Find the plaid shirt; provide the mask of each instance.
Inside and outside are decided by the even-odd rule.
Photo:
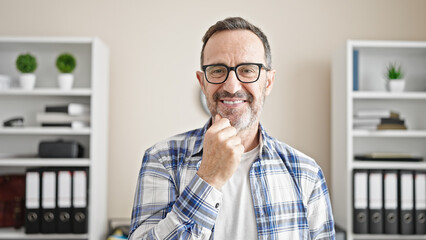
[[[136,239],[135,230],[143,235],[142,239],[213,239],[215,222],[221,203],[222,193],[211,186],[196,174],[201,162],[204,135],[210,125],[209,121],[204,127],[175,136],[148,149],[145,154],[142,163],[135,195],[129,239]],[[257,227],[258,239],[334,239],[334,224],[327,186],[321,169],[312,158],[269,136],[260,124],[260,130],[262,137],[262,147],[258,159],[253,163],[249,174]]]

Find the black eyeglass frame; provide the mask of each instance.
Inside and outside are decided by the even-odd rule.
[[[271,70],[264,65],[265,64],[259,63],[242,63],[240,64],[239,64],[234,67],[230,67],[224,64],[217,64],[203,65],[202,68],[203,71],[207,82],[211,83],[212,84],[221,84],[225,82],[228,78],[230,71],[234,71],[237,78],[240,82],[245,83],[253,83],[257,81],[258,81],[259,78],[261,73],[262,68],[266,70],[267,71]],[[245,65],[255,65],[259,67],[259,72],[257,77],[256,80],[255,80],[248,82],[240,80],[240,79],[236,70],[239,67]],[[213,82],[209,81],[207,76],[206,69],[211,66],[222,66],[226,68],[227,70],[227,74],[225,78],[222,82]]]

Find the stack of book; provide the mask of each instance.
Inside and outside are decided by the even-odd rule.
[[[89,127],[90,123],[90,108],[88,105],[77,103],[68,103],[70,104],[58,105],[49,105],[45,107],[45,113],[37,113],[36,117],[36,121],[44,127],[61,127],[82,128]]]
[[[407,128],[404,120],[400,118],[400,114],[394,111],[385,109],[362,109],[355,112],[353,122],[353,129],[372,130],[406,130]]]
[[[422,157],[418,155],[407,153],[384,152],[383,152],[374,152],[370,153],[362,154],[357,154],[354,156],[355,160],[372,161],[411,161],[418,162],[423,160],[423,157]]]

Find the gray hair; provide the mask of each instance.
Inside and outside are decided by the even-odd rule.
[[[218,22],[210,27],[205,34],[202,39],[203,43],[201,54],[201,67],[203,64],[204,50],[207,43],[211,36],[217,32],[228,30],[248,30],[252,32],[257,35],[262,42],[264,47],[265,55],[266,67],[270,69],[271,67],[271,52],[269,43],[265,34],[257,27],[240,17],[230,17]]]

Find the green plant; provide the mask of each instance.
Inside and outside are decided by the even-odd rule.
[[[22,73],[32,73],[36,70],[37,66],[37,61],[35,57],[29,53],[25,54],[23,54],[19,55],[16,61],[16,66],[18,70]]]
[[[76,65],[76,61],[73,55],[72,55],[68,53],[64,53],[60,55],[59,55],[56,61],[56,66],[61,73],[70,73],[75,69]]]
[[[387,69],[387,73],[386,77],[390,80],[402,79],[404,76],[401,69],[401,65],[398,66],[396,63],[392,63],[388,65]]]

